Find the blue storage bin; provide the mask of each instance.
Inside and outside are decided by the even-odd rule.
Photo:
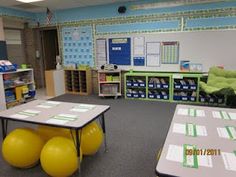
[[[174,100],[181,100],[183,98],[181,96],[175,95],[173,97]]]
[[[157,94],[156,97],[158,99],[162,99],[162,95],[161,94]]]
[[[155,98],[155,94],[148,94],[148,98],[154,99]]]
[[[197,89],[197,85],[191,85],[189,86],[191,90],[196,90]]]
[[[154,88],[154,83],[149,83],[148,86],[150,88]]]
[[[175,84],[174,87],[174,88],[178,89],[181,89],[181,85],[179,84]]]
[[[169,99],[169,96],[167,95],[163,95],[162,99],[167,100]]]
[[[215,101],[216,100],[212,97],[210,98],[209,99],[209,103],[214,103]]]
[[[145,93],[141,93],[140,95],[139,93],[139,98],[146,98],[146,94]]]
[[[163,88],[167,88],[165,89],[169,88],[169,85],[168,84],[162,84],[161,88],[162,87]]]
[[[146,83],[144,82],[138,84],[140,88],[141,87],[146,87]]]
[[[159,83],[157,83],[156,86],[156,88],[161,88],[161,84]]]
[[[126,95],[128,98],[132,98],[133,97],[132,93],[126,93]]]
[[[190,96],[190,101],[196,101],[196,97]]]
[[[185,90],[189,89],[189,85],[182,85],[182,89],[186,89]]]
[[[137,93],[133,93],[133,97],[135,98],[139,98],[139,94]]]
[[[133,82],[133,86],[136,87],[140,86],[139,85],[139,83],[137,82]]]
[[[126,81],[126,86],[130,87],[131,85],[132,87],[132,82],[130,81]]]
[[[201,99],[200,97],[200,102],[206,102],[206,98],[202,97]]]
[[[182,101],[188,101],[189,97],[188,99],[188,96],[183,96],[181,97]]]
[[[35,97],[36,93],[36,91],[34,90],[29,90],[29,93],[28,93],[30,97],[33,97],[31,98]]]

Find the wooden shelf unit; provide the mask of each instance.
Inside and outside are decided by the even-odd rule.
[[[107,70],[99,70],[98,73],[98,80],[99,96],[104,96],[102,97],[109,96],[115,96],[113,97],[121,96],[121,71],[119,70],[111,70],[113,71]]]
[[[91,94],[92,90],[91,83],[91,70],[88,68],[84,69],[66,69],[64,70],[65,74],[65,89],[66,93],[78,94],[83,95],[87,95]]]

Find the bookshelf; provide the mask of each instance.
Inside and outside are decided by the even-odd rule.
[[[33,99],[34,99],[36,93],[34,80],[33,69],[18,69],[17,71],[0,73],[0,98],[1,96],[0,104],[0,110],[4,110],[11,107],[27,102]]]
[[[130,72],[126,73],[124,78],[125,92],[125,98],[130,99],[137,99],[148,100],[176,102],[195,102],[195,103],[199,102],[199,82],[202,74],[181,73],[157,72],[148,72],[150,73],[134,71],[136,72]]]
[[[65,78],[65,89],[66,93],[78,94],[83,95],[87,95],[91,94],[92,90],[91,83],[91,72],[90,68],[84,68],[80,69],[66,69],[64,70]]]
[[[111,70],[113,71],[107,70],[99,70],[98,73],[98,80],[99,96],[105,97],[106,96],[115,96],[113,97],[121,96],[121,71],[119,70]]]

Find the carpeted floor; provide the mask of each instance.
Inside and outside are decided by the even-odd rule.
[[[81,173],[82,171],[82,177],[155,177],[156,155],[158,150],[164,142],[169,126],[175,110],[176,104],[172,103],[148,101],[128,100],[121,98],[117,99],[107,98],[99,98],[96,96],[80,96],[67,94],[52,99],[52,100],[85,103],[110,105],[111,109],[105,114],[107,135],[108,150],[105,154],[103,146],[96,155],[84,158],[82,164]],[[17,169],[9,166],[0,155],[0,177],[17,177],[21,176],[28,177],[40,177],[47,176],[43,171],[39,165],[30,169]],[[9,125],[9,130],[19,127],[25,126],[32,127],[32,125],[12,122]],[[78,174],[74,174],[73,176],[78,176]]]

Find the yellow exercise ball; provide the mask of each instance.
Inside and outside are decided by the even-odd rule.
[[[94,121],[83,128],[81,132],[82,132],[81,139],[81,147],[84,155],[92,155],[96,153],[99,149],[103,141],[103,133],[101,127]]]
[[[46,142],[50,139],[57,136],[61,136],[66,137],[70,136],[70,130],[65,128],[52,127],[50,126],[40,125],[36,128],[38,129],[36,130],[39,134]]]
[[[41,152],[40,159],[41,165],[44,171],[49,175],[55,177],[66,177],[72,175],[78,168],[78,164],[77,151],[76,149],[73,141],[67,138],[63,137],[54,137],[47,142],[43,148]],[[81,155],[82,158],[82,152],[80,149]]]
[[[11,165],[15,167],[24,168],[28,168],[33,166],[38,162],[40,155],[41,149],[43,148],[44,142],[42,138],[32,129],[28,128],[19,128],[21,129],[16,129],[9,134],[4,140],[2,146],[2,150],[3,158]]]

